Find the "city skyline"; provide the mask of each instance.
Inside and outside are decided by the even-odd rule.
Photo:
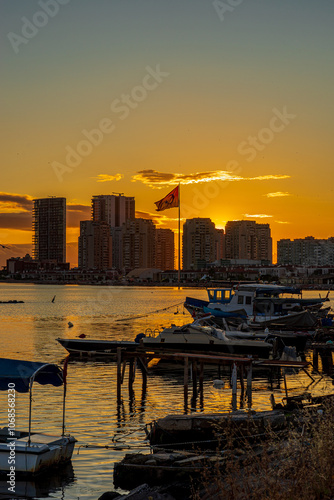
[[[78,223],[78,237],[77,241],[66,242],[65,254],[69,254],[69,258],[65,259],[70,263],[70,267],[77,267],[80,259],[80,229],[83,223],[92,223],[96,218],[96,203],[98,199],[119,198],[130,200],[132,204],[132,208],[128,207],[129,214],[135,214],[135,220],[147,220],[153,223],[157,229],[170,229],[168,228],[161,228],[154,218],[149,217],[144,213],[135,209],[135,197],[129,197],[123,193],[115,193],[112,195],[92,195],[91,202],[86,208],[85,214],[87,218],[83,220],[80,219],[81,211],[76,211],[76,207],[66,203],[66,198],[51,196],[32,200],[31,215],[32,222],[31,243],[26,245],[16,245],[10,246],[2,245],[2,258],[4,263],[0,265],[5,265],[7,259],[11,257],[22,257],[27,253],[34,255],[36,246],[34,232],[34,227],[36,224],[36,217],[35,213],[37,204],[41,202],[45,204],[54,200],[63,200],[64,205],[66,212],[65,217],[68,222],[68,213],[70,216],[70,228],[76,228],[75,223]],[[215,230],[222,231],[226,237],[226,230],[233,225],[241,223],[250,226],[254,225],[264,229],[267,225],[270,235],[271,229],[270,224],[263,223],[248,219],[243,219],[231,221],[227,221],[224,228],[217,227],[212,219],[200,217],[191,217],[186,219],[181,219],[181,257],[184,251],[182,240],[184,233],[184,227],[188,223],[197,221],[206,220],[213,224]],[[275,246],[270,247],[270,255],[272,255],[272,262],[274,265],[277,261],[276,255],[278,251],[277,244],[286,241],[290,239],[283,236],[277,240]],[[171,229],[174,234],[175,248],[175,270],[177,267],[178,250],[177,239],[178,231]],[[118,214],[118,208],[114,207],[113,211],[107,216],[115,218],[115,208]],[[313,235],[309,234],[304,238],[299,239],[314,239]],[[65,231],[67,236],[68,230],[68,225],[66,224]],[[124,220],[119,228],[126,223]],[[331,236],[322,240],[334,238]],[[116,236],[112,231],[111,236]],[[213,252],[217,250],[212,248]],[[217,241],[214,246],[218,244]]]
[[[121,192],[136,199],[137,217],[153,219],[159,228],[177,229],[177,209],[156,213],[154,203],[181,182],[181,221],[192,218],[210,218],[218,228],[225,228],[227,221],[248,220],[270,224],[276,261],[276,241],[285,238],[328,238],[334,235],[333,169],[330,160],[331,133],[333,126],[331,107],[334,37],[332,28],[334,5],[328,0],[318,3],[308,0],[274,2],[261,0],[230,2],[191,0],[160,2],[145,0],[130,3],[80,0],[41,0],[37,2],[3,1],[0,7],[1,18],[3,77],[3,149],[0,197],[0,243],[11,249],[0,248],[1,266],[9,256],[23,255],[32,245],[32,200],[50,195],[67,198],[67,252],[71,265],[75,265],[80,220],[90,220],[91,196]]]

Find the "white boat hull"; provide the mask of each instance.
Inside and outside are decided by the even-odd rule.
[[[38,474],[43,471],[69,461],[71,458],[76,440],[72,437],[61,437],[42,434],[32,434],[31,438],[31,442],[28,446],[28,436],[14,440],[0,443],[0,472],[8,472],[12,470],[10,466],[15,467],[15,473],[34,474]]]

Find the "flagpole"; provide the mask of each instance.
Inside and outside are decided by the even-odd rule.
[[[181,244],[180,225],[180,182],[179,184],[179,188],[178,192],[179,196],[178,211],[178,277],[179,289],[180,287],[180,278],[181,260]]]

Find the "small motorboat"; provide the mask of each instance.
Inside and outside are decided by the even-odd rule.
[[[59,465],[70,461],[76,440],[73,436],[65,435],[65,406],[66,384],[66,369],[63,370],[55,364],[0,358],[0,390],[8,391],[8,427],[0,428],[0,473],[5,473],[9,481],[13,480],[15,487],[15,474],[34,475]],[[32,417],[32,390],[34,382],[44,385],[49,384],[56,387],[64,385],[63,405],[62,434],[58,436],[32,432],[31,425]],[[30,400],[29,409],[29,427],[27,431],[21,431],[16,428],[16,422],[15,407],[16,393],[29,393]]]
[[[118,346],[119,347],[129,350],[135,350],[138,346],[138,342],[132,341],[120,341],[79,338],[75,339],[57,338],[56,340],[72,355],[83,357],[84,356],[97,356],[112,357],[116,356]]]
[[[263,358],[268,358],[271,353],[273,347],[272,343],[257,339],[249,338],[241,339],[229,334],[231,332],[221,329],[216,325],[202,325],[203,318],[182,326],[171,325],[169,328],[165,328],[156,336],[146,336],[141,339],[141,344],[146,350],[153,349],[167,349],[176,352],[190,352],[194,351],[207,352],[214,352],[243,355],[250,355]]]

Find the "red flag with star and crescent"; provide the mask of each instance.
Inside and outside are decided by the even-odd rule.
[[[175,207],[179,207],[179,186],[175,188],[162,199],[156,202],[154,202],[156,206],[157,206],[156,211],[163,211],[163,210]]]

